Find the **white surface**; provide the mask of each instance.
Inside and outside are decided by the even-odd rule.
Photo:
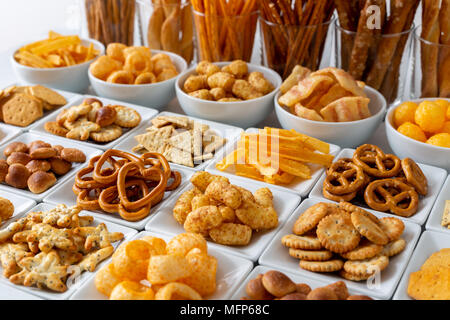
[[[33,133],[27,132],[10,141],[10,142],[22,142],[27,144],[37,140],[41,140],[52,145],[61,145],[66,148],[76,148],[83,151],[86,156],[86,161],[88,162],[90,158],[100,154],[100,150],[88,147],[85,147],[70,140],[61,138],[56,136],[43,136]],[[65,181],[74,175],[79,169],[85,165],[84,163],[73,163],[72,168],[69,172],[62,176],[57,178],[57,182],[51,188],[44,192],[39,194],[35,194],[26,189],[18,189],[3,183],[0,184],[0,191],[4,190],[24,196],[35,200],[38,202],[58,188]],[[3,150],[10,144],[8,143],[0,147],[0,159],[5,159],[3,155]]]
[[[1,190],[3,191],[0,192],[0,196],[7,199],[12,202],[14,206],[14,210],[13,214],[10,219],[1,222],[0,225],[1,226],[13,220],[18,216],[25,212],[26,212],[36,205],[35,201],[26,197],[21,196],[14,193],[9,192]]]
[[[247,64],[249,72],[259,72],[263,73],[266,79],[272,83],[275,89],[271,92],[262,97],[251,100],[236,102],[221,102],[205,100],[190,96],[182,89],[186,80],[190,75],[197,74],[195,70],[196,66],[189,69],[184,73],[180,75],[175,84],[176,94],[182,108],[185,113],[191,116],[200,117],[213,121],[217,121],[245,128],[253,126],[266,119],[273,109],[273,99],[277,92],[282,82],[281,77],[274,71],[265,67],[251,64]],[[221,67],[229,64],[229,62],[214,63]]]
[[[296,193],[303,198],[308,196],[309,193],[319,178],[325,171],[324,167],[319,165],[310,164],[308,165],[311,169],[311,178],[307,180],[296,177],[290,185],[277,185],[266,183],[262,181],[258,181],[261,185],[270,188],[278,189],[283,191]],[[235,140],[234,143],[228,145],[223,153],[219,156],[207,166],[206,171],[210,172],[217,175],[221,175],[229,177],[234,177],[244,179],[248,181],[257,181],[249,178],[235,175],[235,166],[233,165],[223,171],[217,170],[216,165],[225,157],[235,150],[237,147],[238,140]],[[336,156],[340,150],[340,147],[332,144],[330,146],[330,154]],[[245,133],[258,133],[258,129],[254,128],[248,128]]]
[[[445,205],[446,200],[450,200],[450,175],[445,182],[431,212],[426,224],[426,229],[429,230],[446,233],[450,235],[450,229],[441,225],[441,223],[444,211]]]
[[[281,227],[301,201],[300,197],[291,193],[286,193],[276,189],[271,189],[273,196],[273,201],[274,207],[278,214],[279,223],[277,228],[261,232],[253,232],[250,243],[246,246],[228,246],[217,244],[222,250],[251,260],[256,261],[269,242]],[[192,184],[189,183],[169,200],[156,212],[155,217],[145,226],[145,230],[172,235],[176,235],[185,232],[184,228],[174,219],[172,211],[179,196],[184,192],[192,188]],[[263,186],[257,182],[241,180],[234,178],[230,178],[230,183],[244,188],[252,192],[252,193]],[[214,243],[212,240],[207,243]]]
[[[450,148],[440,147],[417,141],[402,134],[395,129],[394,120],[395,107],[392,107],[386,116],[386,132],[389,145],[397,156],[404,158],[409,157],[419,163],[422,163],[450,170]],[[433,101],[443,98],[425,98],[427,99],[411,100],[418,104],[423,101]],[[445,100],[450,102],[450,98]]]
[[[85,271],[81,275],[72,286],[68,286],[68,290],[62,293],[54,292],[47,290],[42,290],[35,287],[28,287],[20,285],[14,285],[14,288],[16,288],[27,293],[35,295],[45,299],[56,300],[62,300],[67,299],[86,281],[95,273]],[[137,232],[135,230],[118,225],[99,219],[96,216],[91,226],[96,226],[103,222],[106,226],[109,232],[120,232],[124,234],[124,239],[120,241],[111,244],[116,248],[123,241],[127,240],[134,236]],[[28,212],[47,211],[55,207],[54,205],[47,204],[41,203]],[[9,280],[2,276],[0,276],[0,282],[10,284]],[[98,264],[96,270],[98,270],[104,265],[105,261]],[[91,213],[86,211],[82,211],[80,215],[91,215]],[[2,267],[0,269],[2,272]]]
[[[90,82],[96,94],[102,97],[129,102],[134,104],[151,107],[160,110],[164,108],[175,96],[175,90],[174,85],[178,77],[174,77],[165,81],[150,84],[136,85],[112,84],[94,77],[90,71],[88,73]],[[162,53],[169,55],[177,70],[180,74],[186,70],[187,64],[185,60],[179,55],[169,52],[157,50],[152,50],[152,54]]]
[[[388,299],[392,296],[412,253],[421,231],[419,225],[404,221],[405,225],[405,229],[402,237],[407,243],[405,250],[398,255],[390,258],[388,267],[381,272],[381,277],[379,287],[368,289],[366,281],[359,282],[346,280],[342,278],[337,274],[333,273],[328,274],[324,273],[316,273],[299,268],[299,259],[292,258],[289,254],[289,249],[283,246],[281,242],[282,237],[288,234],[292,234],[292,229],[297,218],[307,209],[313,205],[322,201],[315,199],[306,199],[294,212],[284,226],[276,235],[261,256],[259,260],[259,264],[291,272],[320,280],[327,280],[336,281],[343,280],[347,285],[349,289],[353,289],[373,297],[377,297],[383,299]],[[375,213],[379,217],[387,216]]]
[[[420,196],[417,213],[407,219],[407,220],[423,225],[425,222],[434,204],[448,173],[443,169],[422,164],[418,164],[427,178],[428,182],[428,193],[426,197]],[[309,196],[311,198],[325,199],[322,192],[323,188],[323,183],[327,174],[324,173],[312,190]],[[355,150],[351,149],[343,149],[339,155],[335,159],[335,161],[342,158],[352,158]],[[364,208],[369,208],[365,203]]]
[[[385,98],[377,91],[367,86],[364,90],[370,100],[369,106],[372,116],[363,120],[348,122],[322,122],[305,119],[291,113],[277,103],[281,93],[277,94],[274,100],[276,113],[282,128],[290,130],[294,129],[297,131],[322,140],[338,145],[342,147],[351,148],[357,147],[369,139],[373,133],[379,126],[385,115],[387,104]]]
[[[192,117],[187,117],[190,119],[200,123],[205,124],[209,126],[211,130],[215,131],[217,135],[227,139],[225,146],[220,149],[214,154],[214,158],[206,161],[191,169],[199,170],[203,170],[217,155],[221,153],[223,149],[233,142],[243,131],[241,128],[235,127],[228,125],[216,122],[201,119]],[[134,137],[147,132],[146,129],[152,126],[150,121],[143,122],[135,132],[131,135],[116,145],[116,148],[134,154],[141,155],[132,151],[133,148],[139,144]],[[167,112],[161,112],[156,116],[181,116],[183,115]],[[185,166],[173,163],[170,164],[175,168],[190,168]]]
[[[84,99],[89,98],[94,98],[98,99],[105,105],[120,105],[131,108],[135,110],[140,114],[141,118],[141,122],[137,127],[128,129],[122,128],[123,134],[118,138],[108,143],[97,143],[92,140],[83,141],[60,137],[62,139],[73,142],[88,147],[95,148],[103,150],[111,149],[136,131],[142,123],[147,121],[158,113],[157,111],[153,109],[131,104],[124,102],[102,98],[94,96],[90,96],[86,95],[72,101],[65,107],[62,109],[67,109],[73,106],[80,105]],[[38,134],[47,136],[56,137],[57,136],[50,133],[45,130],[45,123],[51,121],[56,121],[57,116],[63,110],[61,109],[57,112],[53,113],[44,120],[46,121],[41,121],[37,124],[33,126],[30,131]]]
[[[175,190],[170,192],[166,192],[163,201],[159,204],[151,208],[150,214],[145,218],[139,221],[133,222],[122,219],[119,214],[113,214],[97,211],[91,212],[95,216],[114,223],[138,230],[143,230],[145,226],[150,220],[154,218],[155,214],[160,206],[165,206],[169,199],[173,194],[177,193],[189,179],[193,173],[193,171],[188,169],[175,168],[173,169],[180,172],[182,179],[181,185]],[[72,189],[74,182],[74,177],[68,180],[44,198],[44,202],[57,205],[58,204],[63,203],[69,206],[74,206],[77,202],[77,196],[73,193]]]
[[[414,252],[406,269],[400,282],[393,298],[395,300],[413,300],[407,293],[408,286],[410,274],[413,272],[419,271],[425,262],[432,254],[437,252],[442,249],[446,248],[450,248],[450,235],[431,231],[425,231],[422,235]]]
[[[0,145],[2,145],[6,143],[20,134],[22,131],[19,127],[8,125],[1,123],[0,124]]]
[[[16,289],[12,283],[8,283],[8,285],[4,284],[5,283],[0,283],[0,300],[41,300],[43,299],[36,296],[20,290]]]
[[[218,264],[216,276],[217,282],[217,288],[214,294],[205,299],[218,300],[228,300],[235,291],[237,286],[239,285],[252,269],[253,264],[248,260],[224,253],[219,250],[214,246],[208,245],[208,254],[217,258]],[[93,277],[85,283],[79,291],[72,296],[71,300],[105,300],[108,298],[96,290],[94,281],[96,277]],[[170,241],[171,237],[154,232],[142,232],[133,237],[133,240],[141,238],[145,236],[152,236],[161,238],[167,242]],[[110,259],[106,262],[109,263]]]

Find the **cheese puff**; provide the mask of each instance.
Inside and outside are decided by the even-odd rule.
[[[228,73],[222,72],[218,72],[208,77],[207,81],[208,85],[211,89],[216,88],[221,88],[227,92],[231,92],[233,88],[234,82],[235,84],[235,77],[232,75]]]
[[[237,98],[227,97],[229,98],[223,98],[217,101],[220,102],[240,102],[244,100]]]
[[[158,74],[157,78],[157,82],[160,82],[168,80],[173,78],[177,76],[178,74],[178,73],[175,67],[171,67],[169,68],[165,68]]]
[[[172,68],[176,70],[176,69],[172,61],[168,55],[160,53],[152,57],[151,59],[152,63],[153,61],[154,73],[158,75],[165,69],[169,69]]]
[[[261,188],[257,190],[256,190],[254,194],[255,201],[260,205],[264,207],[273,207],[273,195],[269,188]]]
[[[119,247],[114,253],[112,257],[112,262],[117,273],[125,278],[130,280],[139,281],[145,278],[147,271],[149,260],[151,254],[149,246],[147,242],[142,240],[135,240],[121,244]]]
[[[199,293],[198,293],[193,289],[187,285],[182,283],[172,282],[159,289],[155,296],[155,300],[202,300],[202,298]]]
[[[194,197],[191,202],[192,211],[202,207],[216,204],[211,203],[210,198],[207,196],[202,194]]]
[[[436,146],[450,148],[450,134],[448,133],[439,133],[429,138],[426,143],[429,144]]]
[[[115,60],[108,56],[101,56],[94,62],[90,65],[89,69],[93,76],[97,78],[102,80],[106,80],[109,75],[113,72],[122,68],[122,64],[118,61]]]
[[[215,180],[220,180],[225,182],[229,182],[229,181],[226,177],[215,175],[213,175],[207,172],[203,171],[198,171],[192,176],[190,180],[193,185],[202,193],[204,193],[206,189],[211,182]]]
[[[167,255],[160,255],[152,256],[149,261],[147,276],[147,280],[152,284],[163,284],[176,281],[187,277],[191,275],[192,271],[190,266],[187,260],[183,255],[175,254],[171,254]]]
[[[236,60],[229,64],[230,65],[225,66],[222,68],[222,72],[226,72],[231,74],[237,78],[237,79],[241,79],[245,77],[248,73],[248,66],[246,62],[241,60]]]
[[[205,191],[205,195],[215,200],[220,202],[233,209],[237,209],[241,204],[242,197],[241,194],[237,188],[226,181],[219,180],[215,179],[208,186]]]
[[[410,122],[405,122],[407,123],[404,123],[397,129],[399,133],[400,133],[408,137],[418,141],[425,142],[426,142],[427,138],[425,134],[419,126]]]
[[[190,251],[195,248],[200,250],[202,253],[207,254],[207,243],[205,239],[202,235],[195,233],[183,233],[174,237],[168,242],[167,247],[167,254],[178,254],[184,256]]]
[[[150,48],[142,46],[133,46],[129,47],[126,47],[123,52],[124,52],[124,56],[126,59],[126,57],[134,52],[138,52],[143,55],[146,59],[150,60],[152,57],[151,51]]]
[[[220,68],[217,66],[208,61],[202,61],[198,63],[196,68],[196,72],[201,75],[205,75],[208,77],[218,72],[220,72]]]
[[[136,76],[142,73],[147,72],[152,72],[153,70],[153,62],[149,59],[143,54],[137,51],[133,51],[133,52],[127,55],[126,56],[124,66],[124,70],[128,71],[132,73]]]
[[[257,91],[248,81],[242,80],[236,80],[233,85],[232,88],[232,93],[239,98],[243,99],[244,100],[250,100],[258,98],[262,96],[263,96],[263,94]]]
[[[106,80],[106,81],[110,83],[121,84],[133,84],[134,82],[134,77],[132,72],[124,70],[119,70],[121,71],[115,71],[110,74]]]
[[[191,275],[179,281],[187,285],[199,293],[203,297],[213,294],[216,290],[216,276],[218,263],[216,258],[205,254],[198,249],[196,248],[190,251],[186,256],[188,262],[192,271]]]
[[[220,88],[214,88],[209,91],[214,100],[216,100],[217,101],[226,97],[226,91],[224,89]]]
[[[124,51],[127,47],[126,45],[119,43],[111,43],[107,46],[106,51],[107,56],[111,57],[111,58],[121,62],[124,63],[125,59],[124,55]]]
[[[414,120],[416,110],[418,106],[416,103],[412,102],[404,102],[394,110],[394,121],[396,128],[407,122],[409,122],[414,123],[415,119]]]
[[[154,300],[155,295],[152,288],[145,286],[140,283],[132,281],[122,281],[114,287],[112,291],[110,296],[110,300]]]
[[[222,216],[216,206],[205,206],[193,211],[188,215],[184,224],[184,229],[188,232],[199,233],[203,235],[207,235],[209,230],[218,226],[223,222]]]
[[[197,75],[199,76],[192,75],[187,78],[184,84],[184,88],[185,92],[189,93],[203,89],[207,89],[208,88],[207,81],[207,76],[205,75]]]
[[[96,273],[95,278],[95,285],[98,291],[103,294],[109,297],[115,286],[121,282],[122,282],[123,278],[119,275],[117,273],[114,269],[114,265],[115,264],[111,263],[104,266]]]
[[[209,90],[205,89],[203,89],[189,93],[189,96],[195,97],[196,98],[204,100],[214,100],[212,95],[210,94]]]
[[[446,121],[442,130],[441,129],[441,133],[449,133],[450,135],[450,121]]]
[[[157,82],[156,76],[151,72],[144,72],[137,76],[134,82],[134,84],[149,84]]]
[[[236,216],[234,210],[224,205],[219,205],[218,208],[220,213],[221,213],[223,220],[224,223],[229,222],[233,222],[236,220]]]
[[[249,226],[241,224],[229,223],[224,223],[219,226],[209,231],[209,235],[213,241],[220,244],[225,245],[237,246],[248,245],[251,239],[252,234],[252,230]]]
[[[201,194],[199,190],[197,188],[193,188],[183,193],[178,199],[173,209],[173,215],[176,221],[181,224],[185,224],[184,223],[188,214],[192,211],[192,207],[191,204],[192,200],[196,195]]]
[[[252,86],[259,92],[265,95],[273,91],[274,87],[271,82],[266,79],[262,73],[258,72],[253,72],[249,74],[248,81],[250,84]]]
[[[159,255],[166,254],[166,243],[163,239],[151,236],[146,236],[139,239],[142,240],[146,242],[150,245],[150,251],[151,255]]]
[[[435,103],[431,101],[424,101],[420,103],[415,113],[415,121],[418,126],[425,132],[432,133],[437,133],[443,128],[446,117],[446,113],[442,107]]]

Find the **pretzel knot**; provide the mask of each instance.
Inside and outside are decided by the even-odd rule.
[[[351,159],[340,159],[340,160],[332,164],[328,170],[327,175],[324,182],[324,186],[325,190],[334,195],[341,195],[353,193],[361,189],[366,179],[363,169],[357,165],[351,162]]]
[[[385,154],[379,147],[372,145],[366,144],[357,148],[353,156],[354,163],[361,167],[368,174],[375,177],[382,178],[388,178],[396,176],[400,172],[401,168],[401,162],[399,158],[394,155],[390,154]]]
[[[165,191],[175,190],[181,183],[181,176],[179,172],[172,171],[167,161],[160,153],[146,153],[140,157],[118,150],[110,149],[101,156],[94,157],[86,168],[81,169],[76,176],[74,185],[72,189],[77,196],[77,204],[84,210],[102,210],[108,213],[117,213],[124,219],[128,221],[137,221],[149,216],[151,207],[162,201]]]
[[[394,214],[405,217],[409,217],[416,213],[418,208],[419,196],[415,189],[398,179],[385,179],[381,180],[377,180],[370,183],[366,189],[364,194],[364,198],[368,206],[373,209],[384,212],[389,211]]]

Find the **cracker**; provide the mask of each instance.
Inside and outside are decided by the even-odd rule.
[[[350,218],[347,214],[333,214],[327,216],[321,220],[317,227],[317,235],[323,246],[332,252],[341,253],[347,252],[357,247],[360,240],[360,235],[354,227]]]
[[[67,104],[67,100],[61,95],[55,91],[40,85],[36,85],[36,86],[29,87],[29,90],[30,94],[39,99],[53,106],[61,106]]]
[[[442,226],[450,228],[450,200],[446,200],[442,218],[441,223]]]
[[[135,140],[149,152],[155,152],[162,153],[161,149],[165,148],[166,142],[171,136],[174,130],[173,126],[169,126],[156,130],[150,130],[143,134],[135,136]]]
[[[83,141],[88,140],[92,133],[100,131],[102,128],[97,124],[84,119],[82,120],[78,120],[73,124],[73,128],[66,134],[66,137],[70,139],[79,140]]]
[[[205,154],[195,157],[194,158],[194,163],[200,163],[211,159],[215,156],[211,153],[207,153],[209,154]]]
[[[351,261],[353,260],[347,260],[344,264],[343,268],[347,272],[354,275],[369,276],[373,275],[375,272],[384,270],[388,266],[389,262],[389,257],[382,255],[378,255],[369,259],[359,260]]]
[[[218,136],[214,136],[213,140],[210,144],[206,145],[204,149],[204,153],[211,153],[215,152],[221,148],[226,142],[226,139]]]
[[[345,270],[341,270],[339,273],[340,276],[347,280],[354,281],[363,281],[368,279],[372,276],[370,275],[357,275],[350,273],[346,272]]]
[[[385,232],[381,229],[381,223],[375,222],[371,214],[364,212],[355,211],[351,213],[351,220],[353,224],[360,234],[364,236],[369,240],[375,243],[380,245],[384,245],[388,243],[389,239]]]
[[[425,269],[434,266],[450,266],[450,248],[444,248],[446,249],[442,249],[439,251],[434,253],[428,258],[424,264],[423,263],[422,269]]]
[[[335,259],[334,260],[324,261],[311,261],[301,260],[299,264],[299,266],[303,269],[314,272],[335,272],[341,270],[344,264],[343,260]]]
[[[450,267],[448,266],[433,266],[425,270],[421,270],[410,274],[407,292],[409,296],[417,300],[450,300]]]
[[[167,119],[161,119],[161,117],[156,117],[151,120],[152,125],[157,128],[161,128],[171,123],[169,122],[171,121],[167,121]]]
[[[184,131],[184,132],[174,135],[168,139],[168,143],[175,148],[182,150],[186,152],[192,153],[192,144],[191,133],[188,131]]]
[[[326,261],[331,259],[333,255],[330,251],[325,250],[315,251],[296,249],[290,248],[289,251],[289,255],[295,258],[303,260],[312,261]]]
[[[3,120],[5,123],[14,125],[22,127],[26,127],[38,119],[42,118],[43,114],[43,110],[42,103],[38,100],[28,95],[24,94],[15,94],[12,98],[5,103],[2,108]]]
[[[359,245],[359,246],[352,250],[348,252],[344,253],[341,254],[342,257],[349,260],[362,260],[366,259],[371,258],[379,254],[383,250],[383,246],[375,244],[369,241],[365,240],[363,240]]]
[[[382,249],[381,254],[386,256],[391,257],[396,255],[400,253],[405,249],[406,245],[406,241],[403,239],[399,239],[391,242],[384,246],[383,251]]]
[[[323,247],[322,246],[319,240],[317,237],[309,236],[300,236],[294,235],[290,234],[292,235],[285,235],[281,240],[282,244],[287,247],[295,249],[310,250],[319,250]]]
[[[189,118],[185,117],[173,116],[161,116],[157,117],[162,121],[163,120],[171,124],[172,124],[177,128],[189,129]]]
[[[191,153],[175,148],[171,148],[169,154],[170,152],[170,159],[171,162],[183,165],[190,167],[194,167],[193,158]]]
[[[139,113],[135,110],[134,109],[123,106],[114,106],[116,110],[117,114],[115,122],[115,124],[121,127],[128,128],[132,128],[138,126],[141,121],[141,117]]]
[[[198,157],[202,155],[202,141],[203,137],[201,132],[198,128],[194,126],[194,128],[192,131],[192,152],[194,156],[194,157]],[[212,152],[206,152],[206,154],[211,153],[212,155]]]
[[[99,130],[101,131],[95,132],[91,132],[90,134],[90,138],[95,141],[97,142],[104,143],[110,142],[115,140],[121,136],[123,132],[121,127],[117,125],[109,125],[111,126],[104,127]]]
[[[323,218],[329,214],[329,208],[326,203],[317,203],[309,208],[299,216],[295,223],[293,228],[293,232],[297,235],[301,235],[310,230],[316,227]]]
[[[66,137],[66,136],[69,131],[64,127],[58,124],[58,122],[54,121],[50,122],[46,122],[44,126],[44,129],[48,132],[52,134],[57,135],[62,137]]]
[[[389,241],[393,241],[399,239],[400,237],[403,233],[405,227],[403,221],[397,218],[393,217],[385,217],[378,220],[381,224],[381,228],[389,238]]]

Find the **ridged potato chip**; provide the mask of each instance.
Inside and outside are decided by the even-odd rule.
[[[130,281],[122,281],[114,287],[112,291],[110,296],[110,300],[154,300],[155,295],[152,288],[145,286],[138,282]]]
[[[248,226],[240,224],[230,223],[223,223],[223,224],[209,231],[209,235],[214,242],[225,245],[246,245],[250,242],[252,234],[252,229]]]
[[[207,243],[203,236],[199,234],[195,233],[184,233],[176,236],[169,241],[166,248],[168,254],[179,254],[184,256],[193,249],[196,248],[205,254],[207,254]]]
[[[168,255],[162,255],[152,256],[149,261],[148,267],[147,280],[152,284],[162,284],[172,282],[188,277],[192,272],[192,270],[187,260],[184,256],[177,254],[170,254]]]
[[[185,256],[192,270],[191,275],[179,281],[188,285],[199,293],[203,297],[210,295],[214,293],[216,289],[216,285],[217,259],[211,256],[204,254],[200,249],[194,248]]]
[[[123,279],[114,269],[114,264],[110,262],[110,264],[103,266],[97,273],[95,277],[95,285],[98,291],[105,295],[109,297],[112,291],[116,285],[120,283]]]
[[[155,296],[155,300],[202,300],[202,298],[199,293],[198,293],[193,289],[187,285],[182,283],[173,282],[166,285],[157,292]]]
[[[150,256],[150,247],[146,241],[140,240],[134,240],[129,242],[123,243],[114,253],[112,257],[112,262],[117,273],[123,275],[127,279],[131,280],[138,281],[145,279],[147,272],[148,264]]]

